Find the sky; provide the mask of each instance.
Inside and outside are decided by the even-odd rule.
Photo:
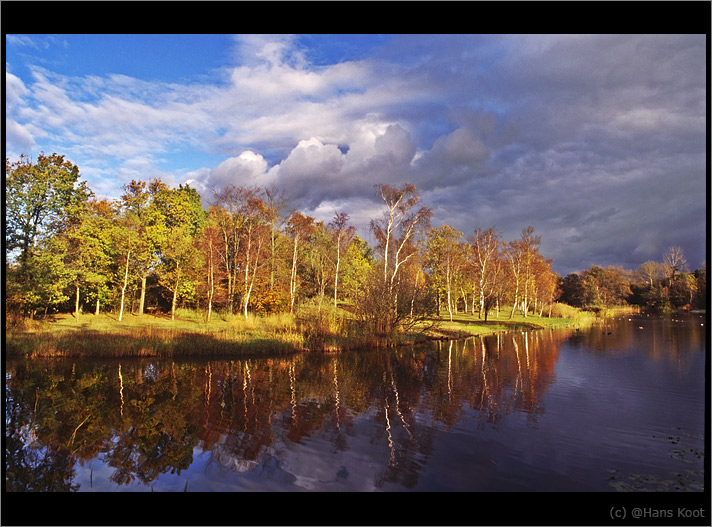
[[[518,238],[528,225],[541,237],[540,250],[561,276],[597,265],[634,269],[647,260],[661,261],[669,246],[681,246],[691,271],[707,264],[707,44],[705,34],[496,35],[327,35],[117,35],[7,34],[5,40],[5,148],[8,159],[57,152],[78,165],[82,177],[98,197],[117,198],[130,180],[160,178],[171,186],[187,183],[200,191],[206,205],[223,186],[278,186],[290,199],[290,207],[328,222],[336,212],[346,212],[362,238],[370,240],[369,221],[380,218],[384,207],[373,185],[413,183],[433,213],[432,226],[451,225],[468,237],[478,228],[494,227],[507,242]]]

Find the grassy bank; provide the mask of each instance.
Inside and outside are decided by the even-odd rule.
[[[180,309],[175,320],[166,315],[125,316],[121,322],[116,314],[87,314],[77,317],[67,314],[34,321],[25,321],[22,326],[8,328],[5,339],[7,356],[58,357],[195,356],[251,355],[289,353],[304,351],[340,351],[385,345],[364,333],[346,311],[310,308],[299,311],[298,315],[278,314],[247,319],[240,315],[213,314],[209,323],[198,313]],[[417,343],[430,339],[457,338],[486,335],[504,331],[583,327],[593,322],[595,315],[563,306],[558,317],[516,315],[512,319],[503,311],[497,319],[491,314],[487,323],[470,314],[458,314],[450,321],[448,317],[437,317],[426,321],[413,332],[388,343],[392,345]]]
[[[472,336],[482,336],[509,331],[521,331],[545,329],[572,329],[590,326],[597,319],[596,314],[564,306],[558,315],[566,315],[549,317],[547,312],[542,316],[530,314],[526,317],[519,313],[510,319],[508,311],[501,311],[500,316],[496,318],[492,312],[486,322],[475,314],[454,314],[452,322],[447,315],[432,319],[433,327],[425,329],[425,333],[429,338],[438,339],[466,338]]]
[[[68,356],[119,357],[128,356],[188,356],[262,353],[268,351],[275,353],[300,351],[306,347],[304,337],[297,327],[294,317],[287,314],[248,320],[238,315],[224,316],[215,314],[208,323],[198,315],[189,311],[179,313],[174,321],[164,315],[124,316],[120,322],[114,314],[86,314],[76,318],[71,315],[59,315],[43,320],[25,322],[24,327],[9,329],[6,334],[6,348],[8,355],[61,357]]]

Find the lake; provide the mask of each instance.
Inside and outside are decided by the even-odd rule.
[[[699,492],[703,490],[706,410],[705,387],[707,322],[703,314],[665,318],[636,315],[606,320],[586,330],[545,330],[502,334],[459,341],[441,341],[425,347],[330,354],[308,353],[285,357],[205,360],[41,360],[5,362],[6,489],[13,491],[176,491],[552,491],[613,492],[628,491]]]

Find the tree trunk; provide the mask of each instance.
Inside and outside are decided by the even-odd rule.
[[[334,286],[334,311],[337,307],[337,296],[338,278],[340,262],[340,238],[337,242],[337,256],[335,273]]]
[[[509,319],[511,320],[513,317],[517,306],[518,296],[518,291],[515,291],[514,299],[512,307],[512,311],[511,311]]]
[[[79,307],[80,293],[80,289],[78,284],[76,284],[76,288],[75,309],[75,318],[79,319]]]
[[[179,287],[180,279],[180,267],[177,270],[177,275],[175,285],[173,292],[172,302],[171,309],[171,319],[175,321],[175,312],[177,301],[177,292]]]
[[[453,320],[453,315],[451,301],[451,289],[450,276],[450,272],[449,267],[446,272],[447,297],[447,303],[449,315],[449,318],[452,323]]]
[[[119,316],[119,321],[123,320],[122,319],[124,308],[125,292],[127,287],[128,277],[129,264],[130,250],[127,254],[125,272],[124,283],[122,288],[121,297],[120,311]]]
[[[209,284],[208,301],[207,322],[209,322],[211,316],[212,308],[212,302],[214,295],[214,278],[213,255],[213,250],[212,241],[209,241],[209,259],[208,280]]]
[[[290,313],[293,313],[294,309],[295,298],[296,290],[296,274],[297,256],[298,240],[298,236],[295,236],[294,245],[293,257],[292,268],[290,280]]]
[[[143,316],[144,312],[145,302],[146,286],[147,276],[143,275],[141,279],[141,289],[140,296],[139,309],[138,316]]]
[[[177,294],[177,285],[173,292],[172,302],[171,311],[171,320],[175,320],[175,313]]]
[[[97,298],[96,303],[95,316],[97,316],[99,315],[100,307],[100,303],[99,292],[97,292]]]

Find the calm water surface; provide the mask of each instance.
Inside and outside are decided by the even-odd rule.
[[[696,315],[668,319],[636,316],[609,320],[586,331],[537,331],[434,344],[427,348],[322,355],[311,354],[265,359],[195,361],[161,360],[6,362],[6,489],[36,491],[406,491],[702,491],[704,476],[706,318]]]

